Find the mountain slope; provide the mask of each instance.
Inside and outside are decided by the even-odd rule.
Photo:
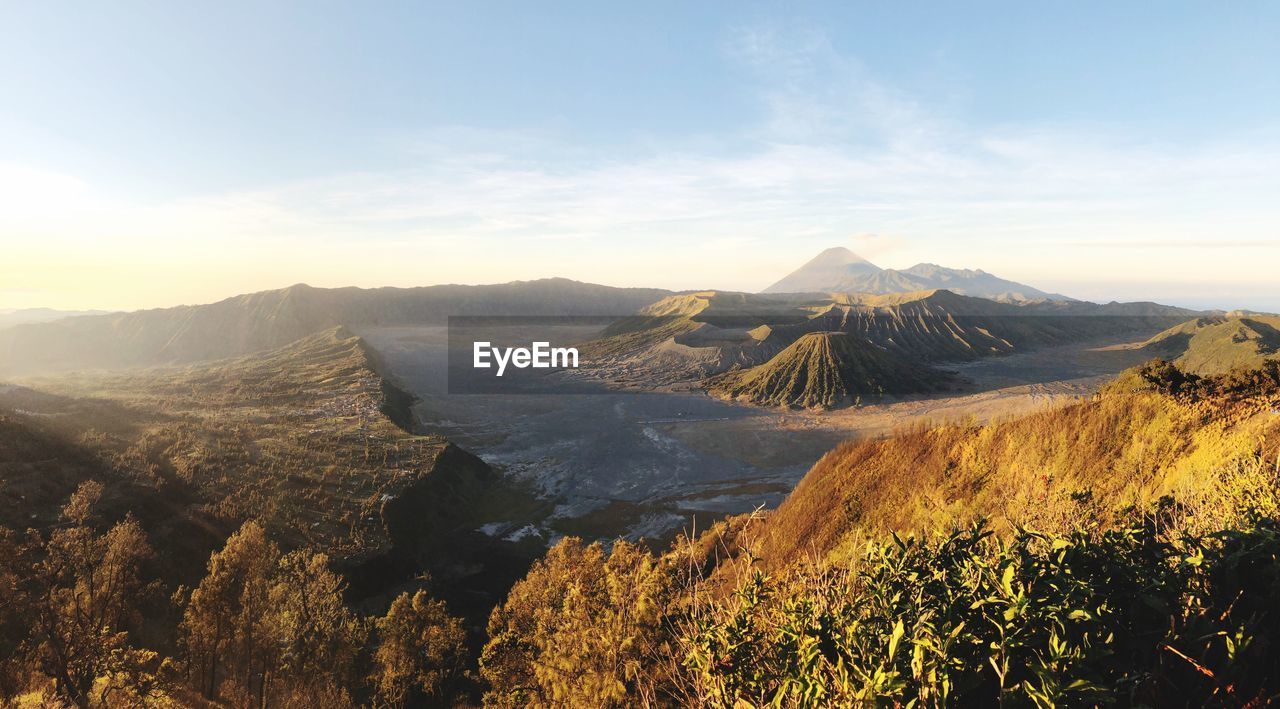
[[[1180,368],[1201,375],[1219,374],[1240,367],[1259,367],[1267,360],[1280,358],[1280,316],[1246,315],[1229,315],[1205,317],[1184,323],[1159,334],[1147,342],[1144,348],[1155,356],[1174,361]]]
[[[775,405],[796,408],[833,408],[880,396],[886,392],[913,393],[934,390],[946,384],[947,374],[902,358],[896,358],[864,339],[843,332],[815,332],[804,335],[764,364],[714,377],[706,382],[705,387],[714,396],[745,401],[759,405]]]
[[[766,293],[860,293],[881,294],[945,289],[963,295],[1006,301],[1071,300],[1065,296],[1048,293],[1032,287],[997,277],[981,270],[955,269],[924,263],[902,270],[882,269],[844,248],[833,248],[825,251],[798,269],[762,291]]]
[[[485,462],[438,436],[415,435],[410,396],[380,374],[380,361],[361,339],[342,328],[333,328],[267,352],[180,367],[51,376],[29,381],[33,388],[0,385],[0,526],[47,528],[60,523],[58,510],[76,484],[92,478],[104,484],[107,518],[138,517],[158,550],[157,569],[171,586],[200,579],[209,553],[247,519],[258,520],[285,549],[309,546],[324,551],[349,578],[351,598],[360,599],[381,593],[426,571],[440,583],[439,591],[455,609],[482,619],[496,599],[542,548],[541,541],[511,542],[478,531],[487,524],[537,518],[548,510],[522,490],[506,484]]]
[[[1066,300],[1072,300],[1059,294],[1047,293],[1038,289],[992,275],[981,270],[955,269],[929,264],[918,264],[905,270],[886,269],[871,275],[852,275],[838,282],[835,291],[878,293],[946,289],[958,294],[1004,301]]]
[[[212,304],[80,317],[39,324],[20,325],[0,331],[0,375],[77,368],[109,368],[184,363],[229,357],[278,347],[333,327],[395,324],[444,325],[450,315],[619,315],[629,313],[670,294],[656,289],[613,288],[560,279],[478,286],[445,285],[418,288],[324,289],[298,285],[283,289],[237,296]]]
[[[962,524],[984,516],[1005,527],[1017,523],[1044,530],[1065,527],[1084,518],[1101,524],[1123,514],[1125,506],[1149,504],[1174,491],[1238,495],[1207,478],[1212,471],[1250,457],[1273,463],[1280,448],[1280,368],[1253,377],[1209,384],[1206,395],[1175,394],[1161,382],[1179,380],[1161,368],[1140,368],[1122,376],[1093,399],[1019,419],[982,426],[950,425],[906,431],[890,438],[847,442],[826,455],[813,467],[782,505],[768,517],[758,551],[772,564],[785,565],[815,554],[820,558],[855,556],[866,538]]]

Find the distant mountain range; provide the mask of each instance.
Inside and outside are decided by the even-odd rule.
[[[210,304],[95,315],[18,325],[0,330],[0,376],[70,369],[99,369],[187,363],[236,356],[279,347],[337,326],[416,325],[445,325],[450,315],[542,316],[615,315],[631,313],[672,293],[663,289],[617,288],[555,278],[491,285],[443,285],[413,288],[317,288],[301,284],[282,289],[241,295]]]
[[[1141,338],[1204,313],[1150,303],[1095,303],[1051,300],[1003,302],[937,290],[894,294],[750,294],[709,291],[670,296],[609,327],[600,338],[581,347],[598,378],[634,387],[700,385],[713,395],[756,404],[808,408],[835,408],[857,400],[878,401],[882,395],[898,395],[945,389],[952,382],[939,365],[1130,333]]]
[[[1045,292],[1029,286],[1000,278],[980,270],[955,269],[924,263],[903,270],[883,269],[843,247],[834,247],[824,251],[792,273],[765,289],[763,293],[858,293],[881,294],[945,289],[958,294],[1009,302],[1047,300],[1069,301],[1073,299],[1063,295]]]
[[[106,313],[108,311],[94,310],[70,311],[47,308],[28,308],[26,309],[0,309],[0,329],[14,325],[52,321],[64,318],[88,315],[97,315]]]
[[[412,288],[316,288],[303,285],[236,296],[215,303],[122,313],[90,314],[14,325],[0,329],[0,376],[18,376],[72,369],[109,369],[192,363],[271,350],[336,327],[444,326],[450,316],[624,316],[580,349],[599,377],[626,387],[702,387],[717,396],[759,404],[828,408],[862,399],[945,388],[951,383],[937,365],[1100,337],[1133,333],[1145,338],[1152,333],[1213,314],[1148,303],[1093,304],[1047,293],[987,274],[923,265],[900,271],[879,268],[844,248],[827,250],[762,294],[709,291],[675,293],[662,289],[616,288],[556,278],[480,286],[446,285]],[[1191,343],[1198,352],[1226,341],[1232,352],[1249,359],[1272,352],[1275,329],[1270,321],[1251,319],[1206,333],[1177,331],[1150,347],[1154,354],[1178,358],[1177,346]]]

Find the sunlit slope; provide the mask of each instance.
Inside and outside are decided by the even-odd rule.
[[[830,408],[879,399],[885,392],[908,393],[930,391],[944,386],[951,379],[946,373],[890,354],[880,347],[851,334],[834,332],[807,333],[764,364],[714,377],[705,384],[708,392],[719,397],[744,401],[759,405],[772,405],[799,408]]]
[[[773,563],[785,564],[810,555],[850,554],[868,535],[942,528],[978,517],[993,517],[998,524],[1023,523],[1057,526],[1062,517],[1103,520],[1129,505],[1142,506],[1195,481],[1209,469],[1258,452],[1273,461],[1280,447],[1280,370],[1273,369],[1256,382],[1234,385],[1240,391],[1214,394],[1194,393],[1201,384],[1168,384],[1181,381],[1175,370],[1151,369],[1150,377],[1131,370],[1093,399],[1014,420],[984,426],[946,425],[914,429],[889,438],[845,443],[820,460],[767,522],[761,552]]]
[[[1181,324],[1154,337],[1144,347],[1154,355],[1174,361],[1181,368],[1202,375],[1218,374],[1240,367],[1257,367],[1269,359],[1280,357],[1280,316],[1233,315],[1206,317]]]
[[[445,285],[419,288],[315,288],[304,285],[238,296],[210,304],[81,317],[37,324],[21,325],[0,331],[0,375],[77,368],[107,368],[184,363],[228,357],[275,348],[339,325],[352,327],[378,325],[443,325],[453,315],[619,315],[630,313],[669,294],[658,289],[614,288],[558,279],[480,286]]]

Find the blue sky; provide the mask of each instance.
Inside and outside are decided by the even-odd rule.
[[[1273,273],[1280,251],[1280,6],[1273,3],[206,3],[10,3],[0,32],[0,237],[11,258],[0,264],[0,306],[141,307],[196,302],[296,282],[362,286],[497,281],[558,275],[612,284],[757,290],[828,245],[846,245],[889,267],[924,261],[979,268],[1072,295],[1280,309]]]

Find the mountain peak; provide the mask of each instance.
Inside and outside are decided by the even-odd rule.
[[[880,268],[845,247],[833,247],[825,250],[781,280],[766,288],[763,293],[825,292],[831,290],[828,286],[833,283],[839,283],[851,277],[880,273]]]
[[[825,263],[832,264],[836,263],[845,264],[870,264],[869,261],[847,248],[838,246],[826,249],[821,252],[806,265],[818,263]]]
[[[931,291],[945,289],[957,294],[1004,301],[1072,300],[1064,296],[1044,292],[1032,287],[997,277],[980,269],[954,269],[925,261],[903,270],[881,269],[846,248],[835,247],[825,250],[800,268],[766,289],[763,293],[859,293],[880,294]]]

